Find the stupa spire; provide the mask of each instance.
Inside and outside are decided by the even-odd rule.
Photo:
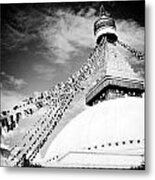
[[[102,39],[105,38],[107,38],[107,41],[113,43],[117,41],[117,38],[116,27],[114,19],[111,16],[110,18],[110,13],[106,11],[103,5],[101,5],[99,14],[99,18],[97,20],[94,24],[94,31],[95,41],[98,46],[100,44]]]

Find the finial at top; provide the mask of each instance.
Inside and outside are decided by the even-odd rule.
[[[100,17],[104,15],[107,16],[110,16],[110,13],[106,11],[103,4],[100,6],[99,18]]]
[[[94,30],[95,40],[97,44],[100,44],[101,40],[106,37],[108,42],[109,42],[113,43],[117,41],[117,36],[115,22],[113,18],[112,18],[110,13],[106,11],[103,5],[101,5],[99,14],[99,18],[95,21],[94,26]]]

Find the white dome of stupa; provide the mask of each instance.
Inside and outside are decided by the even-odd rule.
[[[45,160],[45,166],[52,166],[87,167],[111,167],[122,166],[123,168],[128,167],[139,165],[142,163],[142,159],[144,151],[144,98],[130,97],[120,98],[118,99],[105,101],[96,105],[92,107],[88,107],[86,110],[70,121],[51,143],[51,144],[44,158]],[[93,153],[93,156],[90,155]]]

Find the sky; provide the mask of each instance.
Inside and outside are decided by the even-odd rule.
[[[1,5],[1,70],[0,74],[1,80],[1,96],[2,98],[1,103],[2,109],[6,109],[16,104],[28,96],[31,96],[34,92],[47,90],[52,86],[61,81],[66,81],[69,76],[78,69],[86,61],[94,47],[95,46],[93,32],[93,26],[98,17],[101,4],[103,4],[106,10],[110,12],[115,20],[119,37],[122,40],[138,50],[144,51],[144,38],[145,24],[144,1],[111,1],[107,2],[92,2],[40,3],[14,4],[5,4]],[[134,61],[136,62],[130,62],[134,68],[134,70],[144,77],[144,62]]]

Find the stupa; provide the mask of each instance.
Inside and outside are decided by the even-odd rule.
[[[53,141],[45,156],[46,161],[44,161],[45,166],[68,167],[91,168],[103,168],[126,169],[144,166],[143,165],[144,161],[144,88],[144,82],[137,73],[135,73],[124,54],[122,48],[118,46],[117,41],[118,37],[116,31],[115,21],[107,12],[101,12],[99,19],[95,22],[94,27],[95,40],[97,45],[104,46],[104,54],[102,54],[100,64],[101,74],[94,85],[90,88],[86,94],[86,103],[88,106],[87,110],[86,110],[72,120]]]
[[[13,121],[15,129],[17,123],[24,118],[30,118],[38,119],[16,145],[10,150],[11,154],[6,162],[11,166],[22,166],[28,160],[32,163],[36,163],[46,167],[68,167],[91,168],[114,168],[118,169],[123,168],[127,169],[139,167],[144,164],[144,96],[145,90],[144,81],[134,70],[128,62],[128,52],[131,52],[133,56],[139,60],[144,60],[144,55],[121,42],[117,34],[115,22],[111,15],[101,8],[100,15],[94,25],[94,32],[96,45],[93,52],[85,64],[64,83],[60,83],[46,92],[39,94],[38,97],[32,97],[27,100],[25,104],[15,109],[13,116],[12,111],[2,113],[2,130],[5,134],[9,133],[9,125]],[[76,98],[83,97],[86,105],[85,110],[75,117],[66,123],[65,114],[70,113],[69,107],[73,105]],[[49,143],[47,150],[41,158],[40,150],[46,146],[47,142]],[[9,120],[11,116],[11,122]],[[15,120],[13,119],[14,114]]]

